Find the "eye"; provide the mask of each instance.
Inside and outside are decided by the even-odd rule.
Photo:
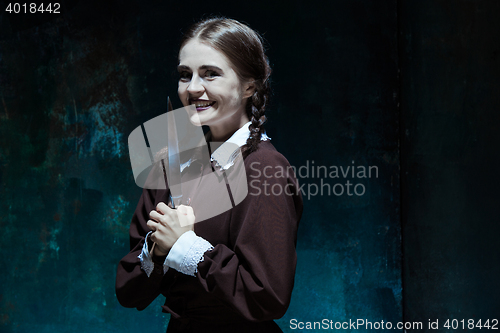
[[[187,71],[183,71],[179,72],[179,81],[186,82],[190,80],[192,76],[192,73]]]
[[[211,70],[208,70],[205,72],[205,76],[209,78],[214,78],[221,75],[215,71]]]

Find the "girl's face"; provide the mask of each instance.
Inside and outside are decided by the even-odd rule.
[[[254,89],[251,83],[242,84],[225,55],[197,39],[192,39],[181,48],[179,55],[179,62],[178,69],[180,77],[178,85],[178,94],[184,106],[195,104],[197,113],[189,116],[194,124],[209,125],[212,131],[216,129],[219,133],[236,130],[243,124],[248,121],[245,111],[245,105],[248,97],[252,96]]]

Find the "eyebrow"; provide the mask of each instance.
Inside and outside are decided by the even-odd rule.
[[[222,73],[223,73],[223,70],[220,68],[216,66],[212,65],[203,65],[199,67],[200,69],[204,70],[206,69],[218,71]],[[189,67],[185,65],[180,65],[176,67],[179,72],[185,70],[191,70],[190,67]]]

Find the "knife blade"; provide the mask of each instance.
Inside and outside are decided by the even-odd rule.
[[[170,192],[170,199],[171,207],[174,209],[181,204],[182,200],[181,172],[180,163],[179,148],[177,131],[175,119],[175,115],[170,98],[167,96],[167,103],[168,107],[167,114],[167,125],[168,147],[168,180]]]

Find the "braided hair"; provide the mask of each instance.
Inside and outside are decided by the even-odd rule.
[[[250,134],[245,146],[241,149],[246,155],[258,149],[258,145],[261,140],[261,136],[264,131],[264,125],[267,119],[265,115],[265,109],[268,103],[270,96],[270,79],[271,69],[269,65],[269,61],[264,50],[262,37],[255,31],[246,25],[235,20],[222,17],[212,17],[200,21],[191,26],[182,38],[180,49],[188,42],[192,39],[196,38],[224,54],[232,64],[237,75],[241,82],[246,82],[251,80],[255,88],[253,95],[247,99],[246,109],[246,114],[251,123],[249,127]]]

